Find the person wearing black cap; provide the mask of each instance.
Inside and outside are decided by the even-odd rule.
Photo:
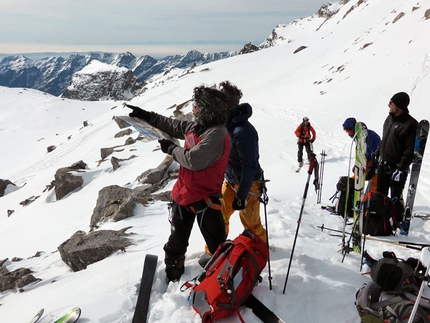
[[[312,152],[311,144],[316,140],[316,133],[314,129],[311,125],[308,117],[304,117],[302,123],[298,126],[294,132],[298,139],[297,143],[298,145],[298,151],[297,155],[298,159],[299,167],[303,166],[303,148],[305,148],[307,153],[308,161]]]
[[[400,92],[393,95],[388,105],[389,109],[389,114],[384,123],[382,140],[376,152],[376,156],[379,156],[377,191],[387,196],[390,189],[390,198],[395,202],[396,216],[394,220],[395,226],[400,227],[401,225],[404,208],[402,195],[410,165],[413,159],[416,133],[418,122],[409,113],[408,106],[410,102],[409,95],[404,92]]]

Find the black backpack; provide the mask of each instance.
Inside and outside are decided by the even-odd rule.
[[[370,282],[362,285],[362,287],[357,291],[355,304],[362,323],[407,323],[412,312],[416,298],[410,293],[408,297],[405,293],[394,293],[382,292],[381,288],[376,282]],[[413,323],[430,323],[430,319],[428,317],[429,309],[420,304],[414,318]]]
[[[381,193],[377,192],[370,192],[372,193],[366,194],[363,202],[364,216],[364,221],[363,234],[368,234],[372,236],[387,236],[392,234],[392,226],[390,220],[392,217],[394,211],[394,203],[392,203],[391,199]]]
[[[354,200],[354,179],[349,177],[348,199],[347,196],[348,176],[341,176],[336,186],[337,191],[336,196],[338,193],[338,198],[335,203],[335,213],[343,217],[345,213],[345,206],[347,206],[347,217],[353,217],[354,213],[353,211],[354,205],[353,206]]]
[[[408,284],[416,288],[420,287],[422,281],[421,277],[425,275],[426,268],[419,259],[410,257],[406,261],[401,259],[397,258],[394,252],[385,251],[383,254],[384,257],[376,262],[371,268],[371,272],[370,274],[372,281],[376,283],[380,286],[382,291],[402,292]]]

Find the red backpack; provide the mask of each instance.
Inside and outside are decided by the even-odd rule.
[[[236,313],[241,321],[244,322],[239,313],[239,307],[243,305],[252,291],[254,287],[259,281],[261,272],[264,268],[267,262],[269,254],[266,243],[254,233],[248,230],[246,230],[233,241],[228,240],[221,244],[205,266],[205,270],[197,279],[190,293],[190,298],[193,309],[200,314],[203,323],[213,322],[232,314]]]

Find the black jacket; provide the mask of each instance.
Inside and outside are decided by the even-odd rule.
[[[418,122],[408,113],[403,113],[401,116],[395,116],[389,115],[386,119],[383,126],[383,132],[382,141],[376,153],[381,157],[382,161],[386,162],[395,167],[406,172],[413,160],[415,140]]]

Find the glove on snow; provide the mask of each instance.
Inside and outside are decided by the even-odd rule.
[[[129,115],[131,117],[136,117],[148,122],[151,116],[151,113],[140,108],[139,107],[127,104],[125,104],[125,106],[133,110]]]
[[[245,209],[246,204],[246,200],[243,200],[236,197],[238,196],[235,196],[233,202],[232,201],[232,206],[233,210],[241,210]]]
[[[159,144],[160,142],[161,150],[165,153],[171,155],[173,150],[177,145],[172,142],[172,141],[164,139],[158,140]]]
[[[401,182],[404,178],[405,177],[405,173],[402,171],[398,169],[397,169],[393,172],[392,176],[392,180],[397,182]]]

